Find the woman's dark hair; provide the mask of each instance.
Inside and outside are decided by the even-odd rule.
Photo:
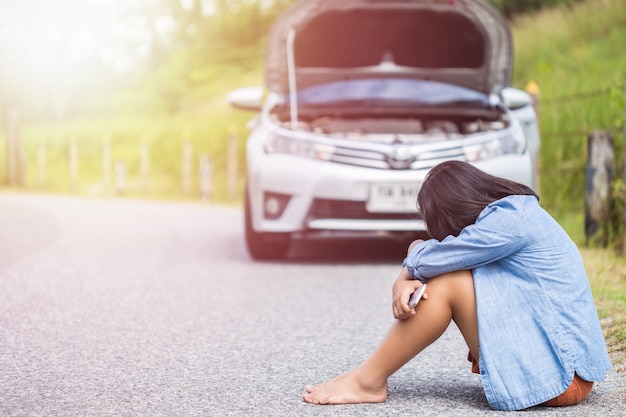
[[[435,166],[427,175],[418,194],[417,203],[426,224],[429,235],[434,239],[442,240],[449,235],[458,236],[462,229],[469,225],[474,224],[481,211],[490,203],[510,195],[531,195],[539,198],[532,189],[522,184],[506,179],[497,177],[486,173],[468,163],[457,161],[448,161]]]

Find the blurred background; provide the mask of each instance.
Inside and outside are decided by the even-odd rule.
[[[225,101],[226,95],[235,88],[263,84],[263,62],[266,35],[276,16],[295,2],[291,0],[0,0],[0,172],[5,189],[102,197],[123,197],[240,203],[244,183],[246,123],[254,114],[229,109]],[[584,240],[584,197],[587,136],[598,128],[613,134],[618,167],[622,166],[626,56],[626,4],[621,0],[495,0],[491,1],[510,21],[515,47],[514,85],[536,95],[541,126],[540,191],[543,205],[562,223],[578,243]],[[618,174],[613,183],[616,194],[616,214],[623,205],[623,181]],[[615,234],[622,234],[621,222],[615,222]]]

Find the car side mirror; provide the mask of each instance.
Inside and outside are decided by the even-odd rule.
[[[263,87],[254,86],[256,87],[247,87],[238,89],[231,92],[226,99],[227,103],[233,107],[238,109],[254,111],[260,111],[262,107],[262,100],[264,92]]]
[[[511,87],[507,87],[502,90],[502,98],[504,103],[509,109],[513,110],[521,108],[530,105],[532,105],[533,101],[532,97],[527,93],[521,90]]]

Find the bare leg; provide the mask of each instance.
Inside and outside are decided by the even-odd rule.
[[[387,378],[442,335],[453,318],[456,322],[473,356],[478,359],[478,333],[476,307],[472,274],[468,271],[459,271],[428,280],[429,298],[419,304],[415,315],[408,319],[396,321],[382,342],[369,358],[356,368],[329,381],[320,385],[307,387],[307,392],[303,396],[304,401],[317,404],[334,404],[376,402],[384,402],[387,397]]]

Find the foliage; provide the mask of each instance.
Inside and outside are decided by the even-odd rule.
[[[621,166],[622,144],[624,74],[626,70],[626,57],[621,52],[621,39],[626,38],[626,9],[619,0],[591,0],[571,7],[562,7],[515,19],[512,26],[516,49],[515,83],[522,87],[532,80],[541,87],[541,95],[539,109],[542,137],[541,164],[541,192],[542,202],[557,218],[564,220],[584,211],[584,196],[587,134],[596,129],[611,130],[616,144],[617,167]],[[584,242],[583,231],[584,221],[572,223],[568,230],[580,243]]]
[[[54,164],[67,160],[68,144],[72,139],[94,151],[81,150],[81,157],[90,159],[80,163],[82,189],[95,190],[101,178],[100,159],[95,153],[101,146],[104,137],[111,137],[117,152],[129,156],[135,153],[134,162],[129,162],[129,176],[137,172],[139,142],[146,141],[153,145],[151,175],[173,178],[156,180],[154,184],[168,184],[163,193],[169,196],[179,196],[180,168],[173,168],[179,162],[181,137],[191,135],[196,155],[208,153],[215,161],[223,161],[229,131],[235,128],[239,131],[239,168],[245,167],[245,123],[252,115],[225,108],[224,99],[231,89],[241,86],[261,84],[265,35],[274,17],[295,1],[278,0],[263,8],[259,1],[236,0],[216,2],[216,13],[205,13],[203,0],[154,0],[146,4],[166,7],[160,13],[170,14],[178,24],[159,50],[160,57],[153,60],[153,70],[144,75],[136,74],[108,93],[90,97],[80,103],[81,116],[52,125],[45,123],[25,123],[22,135],[26,147],[29,187],[37,187],[37,147],[43,142],[47,148],[47,189],[68,191],[67,168],[53,168]],[[618,0],[590,0],[583,3],[564,0],[569,6],[546,10],[538,14],[514,17],[512,27],[516,48],[515,85],[522,88],[533,79],[541,88],[540,118],[543,141],[541,157],[542,201],[551,212],[571,226],[569,232],[583,243],[582,222],[574,219],[583,209],[585,142],[587,133],[593,129],[610,128],[615,132],[617,145],[621,146],[620,133],[623,123],[623,74],[626,58],[621,52],[622,40],[626,38],[624,9]],[[537,1],[494,2],[498,6],[523,10],[537,6]],[[215,162],[215,179],[224,178],[224,162]],[[606,94],[584,96],[587,92],[606,89]],[[145,13],[158,15],[156,9],[147,7]],[[222,200],[226,195],[217,192],[215,197]],[[158,195],[156,185],[150,195]],[[98,145],[87,145],[94,140]],[[92,174],[81,174],[90,169]]]
[[[542,8],[548,8],[563,5],[569,6],[580,0],[488,0],[508,18],[512,18],[524,14],[535,11]]]

